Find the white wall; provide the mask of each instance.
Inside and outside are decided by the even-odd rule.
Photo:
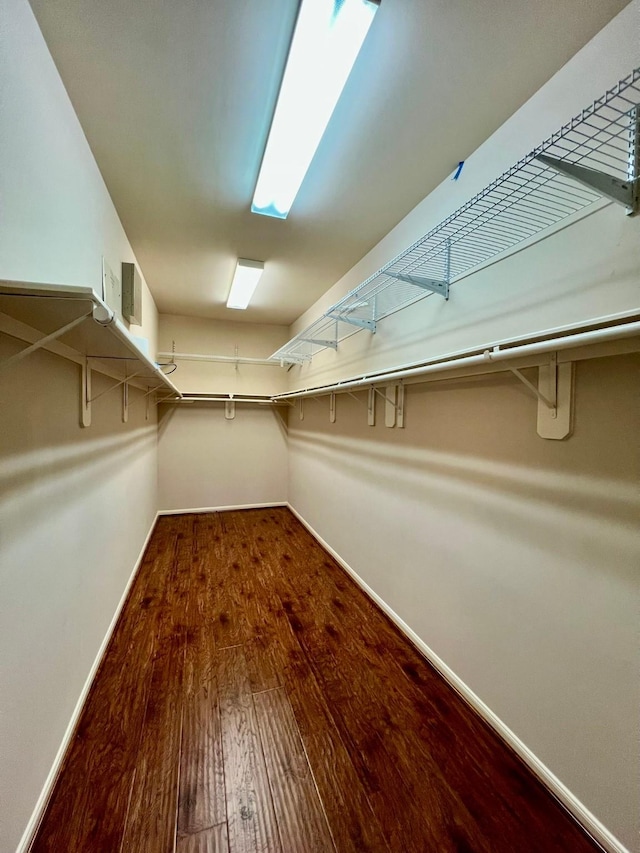
[[[122,262],[135,262],[135,257],[73,109],[27,0],[0,0],[0,248],[0,278],[14,281],[91,286],[100,296],[102,289],[102,256],[119,276]],[[156,353],[157,308],[145,283],[143,295],[143,326],[131,326],[131,333],[148,338],[151,357]]]
[[[161,314],[159,320],[159,352],[171,352],[174,345],[176,353],[267,359],[288,339],[288,330],[286,326],[229,321]],[[178,368],[171,378],[183,393],[215,394],[260,395],[283,393],[287,388],[287,372],[277,364],[264,365],[193,361],[177,359]],[[230,310],[231,316],[238,313]]]
[[[159,431],[159,509],[177,510],[285,502],[287,497],[286,409],[238,403],[234,420],[226,420],[222,404],[186,404],[162,407]],[[174,343],[176,352],[228,356],[266,359],[287,340],[287,327],[164,315],[160,315],[159,338],[161,352],[171,352]],[[278,365],[235,364],[177,359],[178,368],[170,377],[184,393],[220,395],[268,395],[282,393],[287,388],[287,372]]]
[[[9,852],[17,847],[49,773],[86,680],[154,518],[157,504],[157,431],[154,411],[147,422],[140,393],[132,388],[129,424],[122,424],[119,393],[109,393],[93,404],[93,426],[84,430],[79,427],[79,366],[41,351],[0,374],[0,696],[0,850]],[[88,285],[100,292],[102,254],[114,270],[134,257],[86,141],[26,0],[0,0],[0,279]],[[155,351],[157,311],[148,290],[144,291],[144,327],[130,330],[149,338],[152,355]],[[24,345],[4,336],[0,338],[0,361]],[[96,395],[114,382],[94,373],[93,386]]]
[[[640,408],[636,394],[640,357],[631,355],[580,362],[576,365],[575,434],[565,442],[543,440],[536,435],[536,400],[509,374],[408,387],[405,430],[385,428],[381,404],[376,427],[366,426],[366,407],[344,395],[337,398],[337,423],[329,424],[327,399],[305,401],[303,422],[292,412],[289,435],[289,502],[336,551],[611,831],[635,851],[638,846],[638,724],[640,655],[637,642],[639,540],[637,522],[640,506],[637,484],[640,473]]]
[[[267,407],[237,404],[235,419],[226,421],[222,405],[197,404],[179,406],[162,406],[159,430],[159,509],[175,510],[287,502],[287,454],[285,412]]]
[[[639,656],[637,642],[639,540],[637,479],[640,472],[637,356],[622,356],[577,364],[575,435],[563,442],[540,440],[535,431],[536,402],[512,376],[410,387],[405,430],[366,427],[366,407],[339,395],[337,424],[328,423],[328,402],[306,400],[304,421],[291,414],[289,441],[289,503],[613,833],[632,849],[638,851]],[[589,216],[453,285],[449,303],[434,295],[380,323],[375,337],[363,331],[290,373],[290,389],[310,387],[415,361],[419,362],[605,316],[639,314],[640,217],[628,218],[619,206],[600,204]],[[435,225],[640,63],[640,0],[634,0],[466,162],[460,182],[445,181],[292,327],[295,333]]]
[[[14,851],[36,804],[97,653],[156,513],[157,459],[157,432],[154,408],[147,423],[142,393],[131,387],[129,423],[122,424],[119,393],[106,394],[93,404],[91,428],[79,427],[79,366],[56,356],[40,351],[0,375],[0,616],[0,851]],[[24,345],[0,336],[0,361]],[[97,395],[114,381],[93,373],[93,391]]]

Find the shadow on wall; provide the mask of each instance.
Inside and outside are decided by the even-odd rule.
[[[89,493],[96,482],[108,482],[114,475],[114,471],[134,463],[156,439],[154,424],[125,434],[99,438],[86,444],[70,444],[63,448],[40,448],[4,459],[0,476],[0,511],[3,521],[0,537],[0,547],[7,548],[12,540],[19,541],[32,530],[33,518],[45,515],[51,520],[57,513],[65,510],[67,494]]]
[[[504,375],[407,387],[405,430],[385,428],[380,404],[376,428],[366,426],[366,392],[360,394],[360,403],[343,395],[338,398],[336,424],[328,423],[328,400],[305,401],[305,418],[301,423],[294,412],[290,422],[289,443],[292,455],[302,454],[327,476],[359,483],[364,504],[374,492],[413,503],[424,511],[450,515],[461,523],[480,524],[505,536],[522,538],[544,551],[552,540],[557,548],[572,531],[588,565],[596,554],[613,568],[632,559],[637,543],[635,536],[640,509],[637,430],[640,423],[638,402],[628,396],[628,384],[640,362],[636,355],[579,363],[576,372],[576,429],[573,437],[563,442],[545,441],[536,435],[536,402],[516,380]],[[617,560],[603,552],[615,541]],[[372,506],[373,519],[380,511]],[[608,528],[604,539],[602,525]]]
[[[121,388],[110,390],[116,380],[93,372],[93,395],[106,393],[93,403],[92,425],[84,430],[80,425],[80,366],[41,350],[0,374],[0,396],[4,403],[0,411],[0,514],[0,545],[5,553],[11,545],[34,536],[34,525],[45,519],[48,524],[80,499],[86,505],[100,494],[99,486],[116,480],[122,471],[135,470],[136,462],[145,458],[156,442],[156,426],[154,413],[146,422],[144,393],[135,387],[130,389],[129,422],[122,423]],[[3,336],[0,340],[0,360],[23,348],[21,344]]]
[[[466,525],[472,523],[495,531],[497,535],[525,541],[543,553],[550,542],[574,535],[591,560],[598,555],[611,563],[612,571],[633,560],[638,547],[635,527],[640,510],[637,490],[614,481],[556,475],[552,472],[523,467],[498,465],[469,456],[457,456],[425,450],[406,452],[392,450],[374,443],[290,433],[289,440],[292,451],[312,452],[315,460],[329,478],[332,470],[357,482],[363,495],[374,493],[385,482],[385,500],[393,501],[395,494],[421,508],[418,513],[434,509],[436,515],[454,515],[462,536]],[[616,539],[617,555],[612,555],[607,544],[602,541],[602,524],[609,526],[608,537]],[[589,515],[591,526],[585,531],[585,515]],[[342,508],[348,514],[348,506]]]

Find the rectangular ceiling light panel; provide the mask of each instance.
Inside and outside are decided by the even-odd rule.
[[[378,6],[373,0],[303,0],[300,9],[251,208],[252,212],[284,219],[288,214],[360,50]]]
[[[262,262],[244,259],[238,259],[232,284],[227,303],[227,308],[240,309],[246,309],[255,291],[256,287],[264,269],[264,265]]]

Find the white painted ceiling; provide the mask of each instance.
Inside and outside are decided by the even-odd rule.
[[[258,322],[289,323],[314,302],[483,141],[625,5],[627,0],[383,0],[363,49],[287,221],[250,214],[249,208],[297,8],[297,0],[30,0],[34,10],[149,285],[162,312]],[[265,261],[265,272],[250,308],[244,313],[224,307],[237,256]]]

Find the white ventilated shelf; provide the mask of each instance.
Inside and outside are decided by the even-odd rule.
[[[272,359],[284,363],[301,363],[329,347],[336,349],[341,340],[359,331],[375,332],[379,320],[426,297],[447,298],[450,286],[473,270],[539,235],[569,217],[584,211],[604,197],[623,204],[629,213],[637,212],[640,168],[639,126],[640,116],[640,67],[630,74],[433,229],[344,297],[313,323],[273,354]]]
[[[109,307],[89,287],[39,284],[0,281],[0,332],[23,341],[34,348],[40,348],[44,338],[52,338],[44,344],[45,348],[80,364],[86,359],[91,369],[149,390],[177,398],[182,395],[159,366],[148,357]]]

